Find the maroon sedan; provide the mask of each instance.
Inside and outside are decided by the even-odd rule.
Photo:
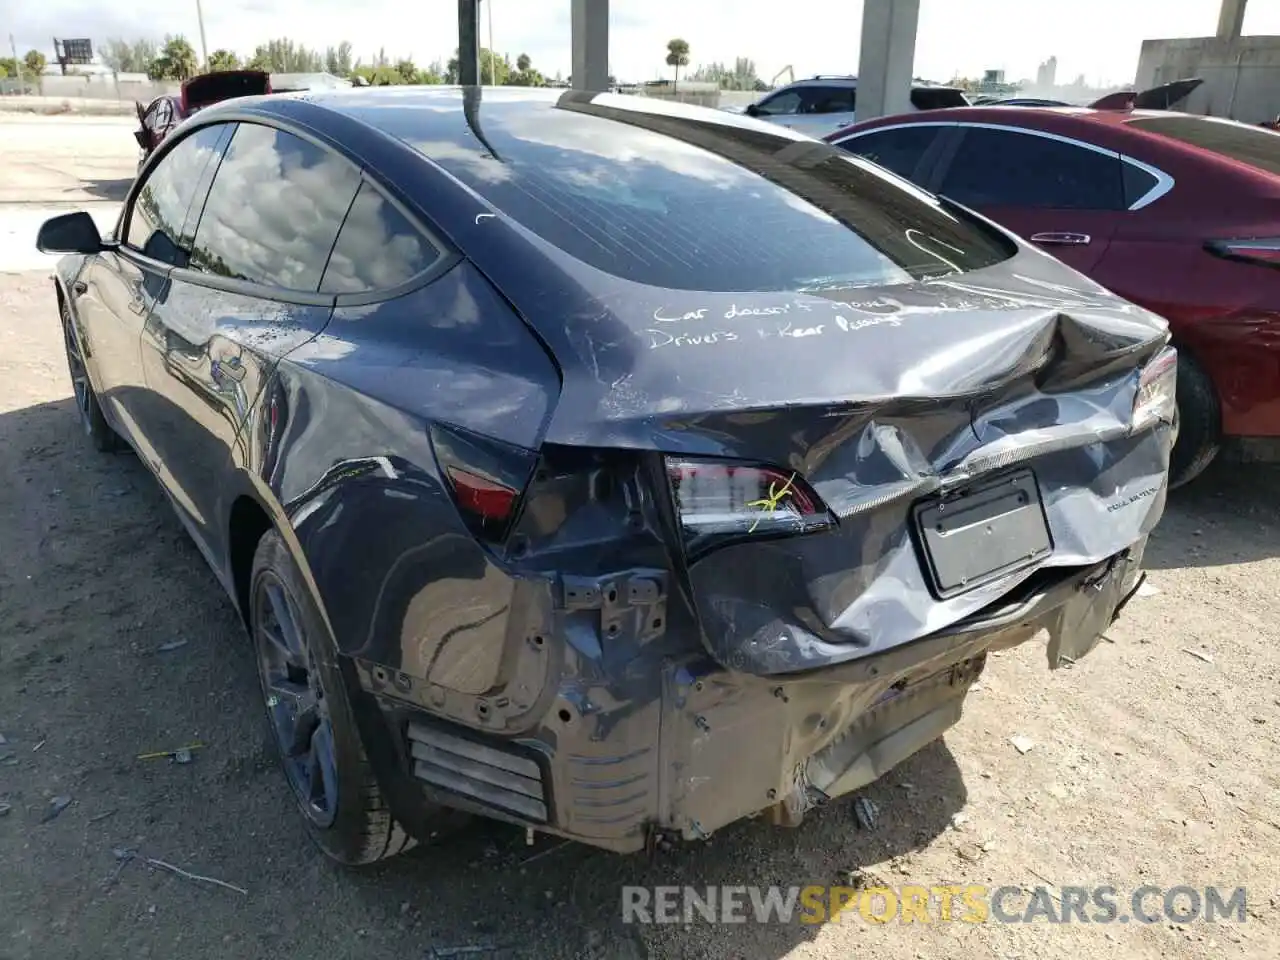
[[[1167,317],[1179,353],[1178,391],[1180,434],[1173,456],[1172,483],[1184,483],[1198,475],[1224,446],[1251,459],[1280,460],[1280,133],[1229,121],[1162,111],[970,107],[883,118],[849,127],[825,138],[830,142],[875,162],[933,192],[983,213],[1116,293]]]
[[[139,170],[151,153],[176,126],[192,114],[205,107],[235,97],[261,95],[271,93],[270,74],[257,70],[230,70],[199,75],[184,82],[178,95],[163,95],[154,99],[145,107],[140,103],[135,104],[140,124],[134,135],[143,153],[139,161]]]

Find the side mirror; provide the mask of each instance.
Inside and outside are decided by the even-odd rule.
[[[746,106],[744,113],[751,117],[757,117],[761,115],[761,112],[757,104],[751,103]]]
[[[79,211],[54,217],[45,221],[40,228],[36,240],[36,248],[43,253],[65,253],[94,254],[102,251],[104,246],[99,228],[87,212]]]

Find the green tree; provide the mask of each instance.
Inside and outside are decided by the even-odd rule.
[[[149,64],[147,72],[152,80],[177,80],[184,81],[198,73],[198,62],[194,49],[183,35],[167,36],[158,56]]]
[[[541,73],[532,67],[531,58],[526,54],[520,54],[517,58],[515,71],[510,73],[506,82],[510,85],[534,87],[546,86],[546,80]]]
[[[491,56],[491,52],[487,49],[482,47],[479,54],[479,61],[482,83],[495,83],[499,85],[506,84],[512,71],[512,66],[506,56]],[[452,84],[460,83],[459,61],[456,49],[453,57],[448,61],[445,72],[445,82]]]
[[[418,70],[412,59],[404,58],[396,62],[394,66],[395,72],[399,74],[401,78],[401,82],[405,84],[416,84],[418,81]]]
[[[31,76],[38,77],[42,74],[47,64],[47,60],[44,54],[37,50],[31,49],[25,55],[23,59],[24,70]]]
[[[678,87],[678,82],[680,67],[689,65],[690,48],[688,42],[680,38],[676,38],[668,41],[667,48],[666,64],[673,67],[675,71],[675,81],[673,85]]]
[[[0,57],[0,78],[12,76],[16,76],[18,71],[17,62],[14,58],[6,57]]]
[[[157,55],[156,45],[150,40],[138,40],[131,43],[119,38],[114,38],[107,41],[104,47],[100,48],[99,53],[104,63],[117,73],[146,73]]]
[[[325,71],[326,57],[318,51],[310,49],[287,38],[278,38],[257,46],[248,66],[253,69],[279,73],[312,73]]]
[[[325,56],[325,70],[330,74],[341,77],[348,77],[353,73],[352,50],[352,43],[343,40],[336,48],[331,46],[326,49]]]
[[[445,71],[443,64],[438,58],[429,64],[425,69],[420,72],[419,83],[436,85],[444,83]]]
[[[241,64],[239,57],[234,52],[219,48],[209,55],[208,62],[206,68],[208,72],[214,72],[236,70],[240,68]]]

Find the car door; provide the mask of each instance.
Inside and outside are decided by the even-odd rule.
[[[190,263],[171,272],[169,285],[155,303],[141,342],[145,379],[156,400],[155,444],[165,477],[200,546],[209,554],[221,529],[223,480],[241,427],[279,358],[317,334],[329,320],[335,297],[318,292],[326,264],[361,181],[360,169],[333,151],[288,132],[255,123],[239,123],[222,156],[201,207],[193,210]]]
[[[994,125],[959,124],[962,136],[951,146],[932,179],[931,190],[977,210],[1081,272],[1087,273],[1101,261],[1125,211],[1122,159],[1118,153],[1072,139],[1039,131]]]
[[[151,462],[145,428],[145,379],[139,355],[140,336],[157,296],[164,290],[170,268],[185,262],[178,241],[202,172],[218,148],[218,133],[212,130],[176,143],[128,196],[119,226],[119,246],[98,255],[88,263],[72,293],[96,380],[95,386],[106,417]]]
[[[947,125],[923,122],[882,127],[863,132],[858,132],[833,142],[841,149],[867,159],[920,186],[926,186],[946,143],[955,135],[955,128]]]
[[[837,86],[808,88],[798,119],[801,125],[796,127],[813,136],[822,137],[855,123],[856,90],[851,86]]]
[[[757,104],[753,115],[816,137],[826,135],[853,122],[854,92],[850,87],[813,85],[784,89]]]

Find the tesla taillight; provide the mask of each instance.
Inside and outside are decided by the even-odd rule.
[[[497,523],[504,524],[512,517],[520,492],[494,480],[459,467],[449,466],[447,472],[457,504],[460,509],[486,523]]]
[[[1177,355],[1175,348],[1167,347],[1150,360],[1141,371],[1131,417],[1131,427],[1134,432],[1144,429],[1157,422],[1173,423],[1176,407]]]
[[[1205,243],[1206,249],[1219,257],[1273,267],[1280,268],[1280,238],[1247,238],[1210,240]]]
[[[702,547],[711,539],[811,533],[834,525],[834,519],[828,508],[797,473],[772,467],[711,460],[667,457],[667,472],[679,520],[687,545]]]

